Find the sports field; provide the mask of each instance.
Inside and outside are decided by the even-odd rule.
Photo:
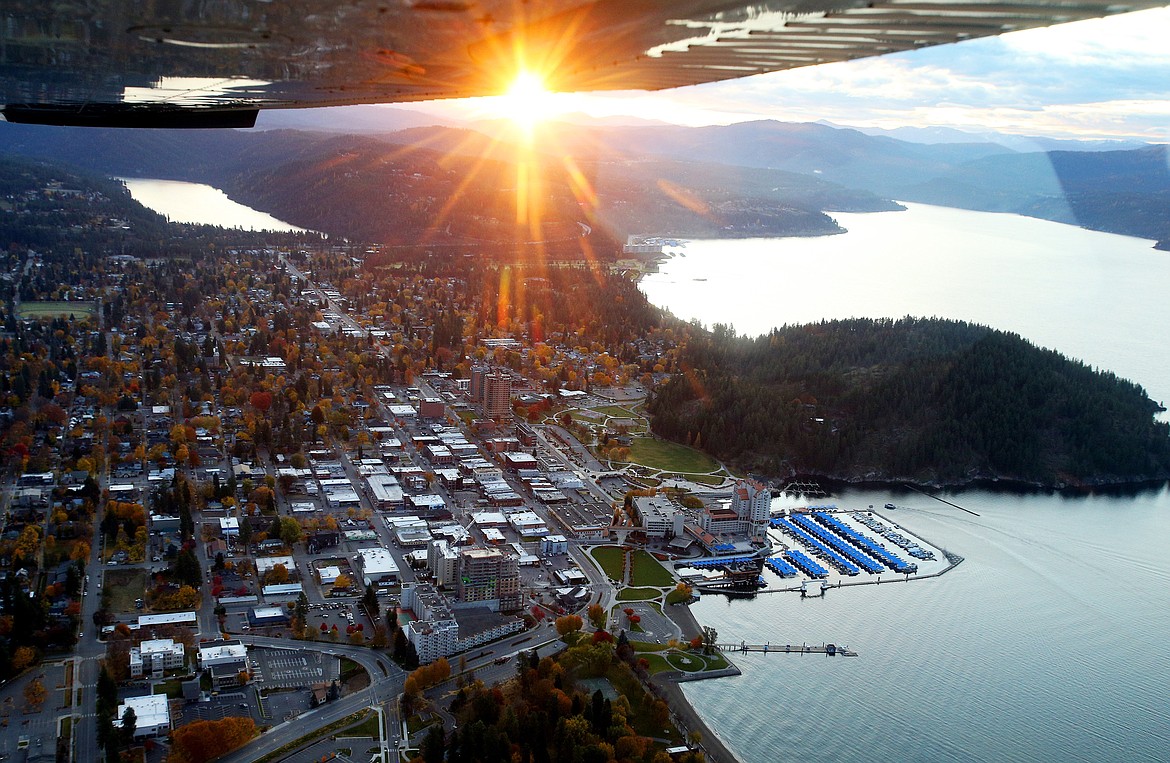
[[[35,319],[60,317],[67,318],[71,315],[78,319],[96,317],[97,305],[92,301],[31,301],[21,303],[18,310],[17,317],[23,319]]]

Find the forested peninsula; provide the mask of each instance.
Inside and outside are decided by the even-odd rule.
[[[771,475],[807,475],[852,482],[906,481],[924,485],[960,485],[982,480],[1001,480],[1051,487],[1116,484],[1168,478],[1170,474],[1170,426],[1152,418],[1159,408],[1138,385],[1030,344],[1018,336],[963,322],[909,318],[898,320],[857,319],[781,328],[756,338],[738,337],[729,327],[717,326],[711,334],[692,338],[681,359],[685,371],[658,388],[649,406],[656,434],[694,445],[743,468]]]

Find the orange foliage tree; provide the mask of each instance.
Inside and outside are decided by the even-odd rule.
[[[203,763],[225,754],[242,746],[252,739],[256,733],[255,722],[249,717],[234,717],[230,716],[217,721],[209,721],[199,720],[175,729],[172,733],[173,745],[169,759],[174,763]]]

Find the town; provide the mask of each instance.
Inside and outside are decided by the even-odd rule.
[[[260,235],[196,230],[170,234],[202,256],[142,257],[80,248],[10,246],[1,264],[8,302],[1,345],[6,465],[0,587],[3,689],[0,754],[30,760],[316,760],[335,754],[343,734],[349,760],[442,760],[444,746],[456,745],[466,693],[550,675],[546,659],[601,645],[604,664],[580,675],[612,701],[621,695],[631,718],[618,734],[644,739],[621,760],[731,758],[679,715],[682,703],[657,678],[718,676],[737,672],[685,606],[704,590],[754,590],[771,579],[788,590],[830,577],[798,544],[849,577],[859,572],[806,516],[772,517],[772,489],[738,475],[696,449],[652,437],[644,406],[652,388],[674,372],[690,326],[656,319],[629,276],[630,263],[479,264],[394,256],[380,249],[298,239],[263,245]],[[78,218],[73,235],[133,230],[147,224],[93,211],[116,203],[115,192],[83,191],[44,179],[5,204],[25,224]],[[918,571],[895,557],[866,565],[865,573]],[[885,532],[870,515],[855,521]]]

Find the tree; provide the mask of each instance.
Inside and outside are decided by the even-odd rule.
[[[442,763],[444,759],[444,735],[440,727],[436,725],[432,725],[421,745],[420,751],[424,763]]]
[[[173,746],[169,759],[175,763],[202,763],[223,755],[246,744],[256,733],[255,722],[249,717],[230,716],[218,721],[196,721],[179,727],[172,732]]]
[[[281,517],[279,520],[279,537],[286,545],[291,546],[303,539],[303,531],[299,523],[294,519],[290,517]]]
[[[121,719],[121,732],[122,744],[129,747],[133,742],[136,729],[136,715],[133,707],[127,707]]]
[[[200,563],[193,550],[185,547],[176,557],[173,568],[175,577],[181,582],[192,587],[197,587],[201,585],[202,572]]]
[[[16,649],[11,659],[11,667],[14,672],[19,672],[33,664],[37,661],[37,652],[33,647],[27,646],[21,646]]]
[[[47,697],[47,692],[40,678],[35,678],[26,685],[23,693],[26,705],[31,711],[35,712],[39,711]]]
[[[373,586],[367,586],[363,596],[362,603],[368,614],[372,620],[376,620],[380,613],[380,603],[378,599],[377,594]]]
[[[273,398],[271,393],[264,391],[257,391],[252,393],[249,399],[250,404],[262,412],[267,412],[271,406]]]
[[[595,629],[600,630],[604,629],[606,625],[607,617],[606,609],[596,602],[588,608],[588,618]]]
[[[556,619],[554,625],[557,632],[562,637],[574,632],[580,631],[583,626],[583,619],[578,615],[566,615]]]
[[[702,633],[703,648],[704,654],[710,654],[714,649],[718,635],[716,630],[709,626],[704,626]]]
[[[98,710],[105,709],[112,713],[116,706],[117,700],[117,685],[103,663],[99,675],[96,690],[96,702]]]

